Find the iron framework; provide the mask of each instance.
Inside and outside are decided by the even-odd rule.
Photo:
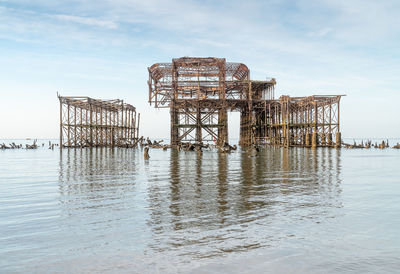
[[[121,99],[107,100],[95,99],[87,97],[66,97],[58,96],[60,104],[60,148],[65,147],[106,147],[123,146],[127,147],[136,145],[138,139],[139,133],[140,113],[136,113],[136,108],[131,105],[124,103]]]
[[[241,113],[239,145],[266,144],[288,146],[332,146],[340,144],[339,117],[339,106],[341,95],[298,97],[282,96],[278,99],[274,99],[274,90],[276,83],[274,78],[264,81],[250,80],[250,71],[245,64],[228,62],[223,58],[208,57],[204,58],[192,57],[173,58],[171,63],[157,63],[148,68],[149,74],[149,103],[158,108],[169,108],[171,117],[171,145],[177,145],[182,142],[213,142],[221,146],[228,142],[228,124],[227,111],[237,111]]]

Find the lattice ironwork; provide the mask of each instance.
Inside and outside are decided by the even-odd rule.
[[[60,104],[60,147],[74,147],[123,146],[133,146],[138,139],[139,131],[140,114],[137,114],[136,108],[118,99],[112,100],[103,100],[86,97],[66,97],[58,96]]]
[[[298,97],[282,96],[278,99],[274,99],[275,78],[264,81],[250,80],[250,71],[245,64],[226,62],[225,58],[211,58],[183,57],[172,60],[172,63],[157,63],[148,68],[149,74],[149,103],[158,108],[170,108],[171,120],[171,144],[176,145],[182,142],[214,142],[218,145],[223,145],[228,142],[228,124],[227,111],[240,111],[240,145],[264,144],[288,146],[334,146],[340,145],[339,114],[339,107],[341,95]]]

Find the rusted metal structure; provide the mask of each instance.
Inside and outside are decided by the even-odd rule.
[[[339,117],[341,95],[315,95],[307,97],[298,97],[282,96],[277,100],[271,100],[257,101],[253,102],[253,119],[251,123],[245,123],[251,125],[251,130],[242,130],[243,138],[241,135],[242,144],[247,145],[257,143],[261,143],[273,145],[292,146],[303,146],[307,147],[326,146],[330,147],[335,146],[340,146],[341,140]]]
[[[86,97],[66,97],[58,96],[60,104],[60,148],[65,147],[112,147],[116,146],[129,147],[136,145],[138,139],[139,133],[140,114],[136,112],[136,108],[118,99],[110,100],[103,100]]]
[[[214,142],[220,146],[228,142],[228,128],[227,111],[237,111],[241,112],[240,123],[240,145],[266,144],[288,146],[331,146],[340,145],[339,116],[339,107],[341,95],[327,96],[292,97],[282,96],[278,99],[274,99],[274,90],[276,83],[274,78],[264,81],[258,81],[250,80],[250,71],[245,64],[226,62],[225,58],[204,58],[184,57],[171,60],[173,63],[157,63],[148,68],[149,74],[149,103],[158,108],[170,108],[171,122],[171,145],[176,145],[182,142]]]

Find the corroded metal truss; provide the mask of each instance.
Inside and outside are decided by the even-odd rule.
[[[139,130],[140,114],[136,114],[136,108],[118,99],[112,100],[103,100],[86,97],[66,97],[58,96],[60,104],[60,147],[92,147],[107,146],[111,147],[118,146],[131,146],[135,145],[139,135]]]
[[[274,78],[264,81],[258,81],[250,80],[250,71],[245,64],[227,62],[222,58],[204,58],[185,57],[172,60],[172,63],[157,63],[148,68],[149,74],[149,103],[158,108],[170,108],[171,120],[171,144],[176,145],[182,142],[214,142],[218,145],[223,145],[228,142],[228,128],[227,111],[241,111],[240,140],[240,145],[265,144],[291,146],[332,146],[340,142],[339,123],[339,106],[341,95],[325,96],[294,97],[282,96],[278,99],[274,99],[274,89],[276,82]],[[333,135],[337,140],[333,142]]]
[[[241,133],[246,135],[241,138],[243,144],[261,143],[274,145],[293,146],[335,146],[340,140],[339,108],[340,104],[341,95],[329,95],[319,96],[316,95],[307,97],[297,97],[281,96],[279,100],[263,101],[257,101],[253,102],[254,121],[250,123],[243,123],[244,125],[251,124],[253,132],[249,132],[248,127],[243,129]]]

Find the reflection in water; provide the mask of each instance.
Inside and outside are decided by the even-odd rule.
[[[134,214],[142,211],[134,206],[143,206],[141,191],[137,184],[137,166],[136,159],[138,151],[123,149],[93,148],[95,149],[64,149],[60,155],[59,168],[59,195],[61,213],[60,226],[66,235],[66,248],[70,247],[70,250],[79,255],[79,251],[85,254],[91,249],[101,252],[114,245],[119,246],[127,238],[126,244],[141,246],[135,240],[129,241],[132,235],[145,228],[139,224],[143,216]],[[131,220],[138,225],[128,230],[122,225],[127,220]]]
[[[281,272],[325,273],[350,272],[394,273],[398,270],[400,249],[398,208],[400,194],[399,179],[400,150],[355,150],[320,148],[315,150],[302,148],[264,148],[254,157],[247,151],[235,151],[229,155],[206,150],[202,153],[151,149],[149,162],[143,159],[143,149],[66,149],[62,151],[40,148],[32,151],[14,150],[1,151],[0,164],[3,168],[0,174],[0,269],[7,273],[44,272],[127,272],[131,273],[224,272]]]
[[[60,165],[59,180],[60,194],[66,199],[65,202],[70,202],[67,200],[76,194],[85,195],[80,198],[95,198],[96,195],[101,195],[101,190],[114,188],[118,193],[122,194],[127,191],[134,190],[135,183],[132,180],[132,175],[135,174],[136,166],[134,163],[136,154],[131,150],[100,148],[92,149],[64,149],[60,155]]]
[[[341,208],[340,191],[340,150],[326,149],[313,150],[302,148],[283,149],[279,148],[267,148],[262,150],[257,157],[251,157],[251,153],[243,152],[225,154],[210,152],[198,153],[170,151],[169,183],[149,171],[148,199],[150,214],[147,224],[153,235],[149,247],[156,252],[170,251],[182,255],[188,255],[196,257],[210,257],[228,252],[239,252],[261,247],[273,245],[283,237],[287,237],[284,233],[290,231],[290,237],[296,237],[290,227],[295,224],[299,226],[308,222],[321,222],[327,217],[335,217],[335,208]]]

